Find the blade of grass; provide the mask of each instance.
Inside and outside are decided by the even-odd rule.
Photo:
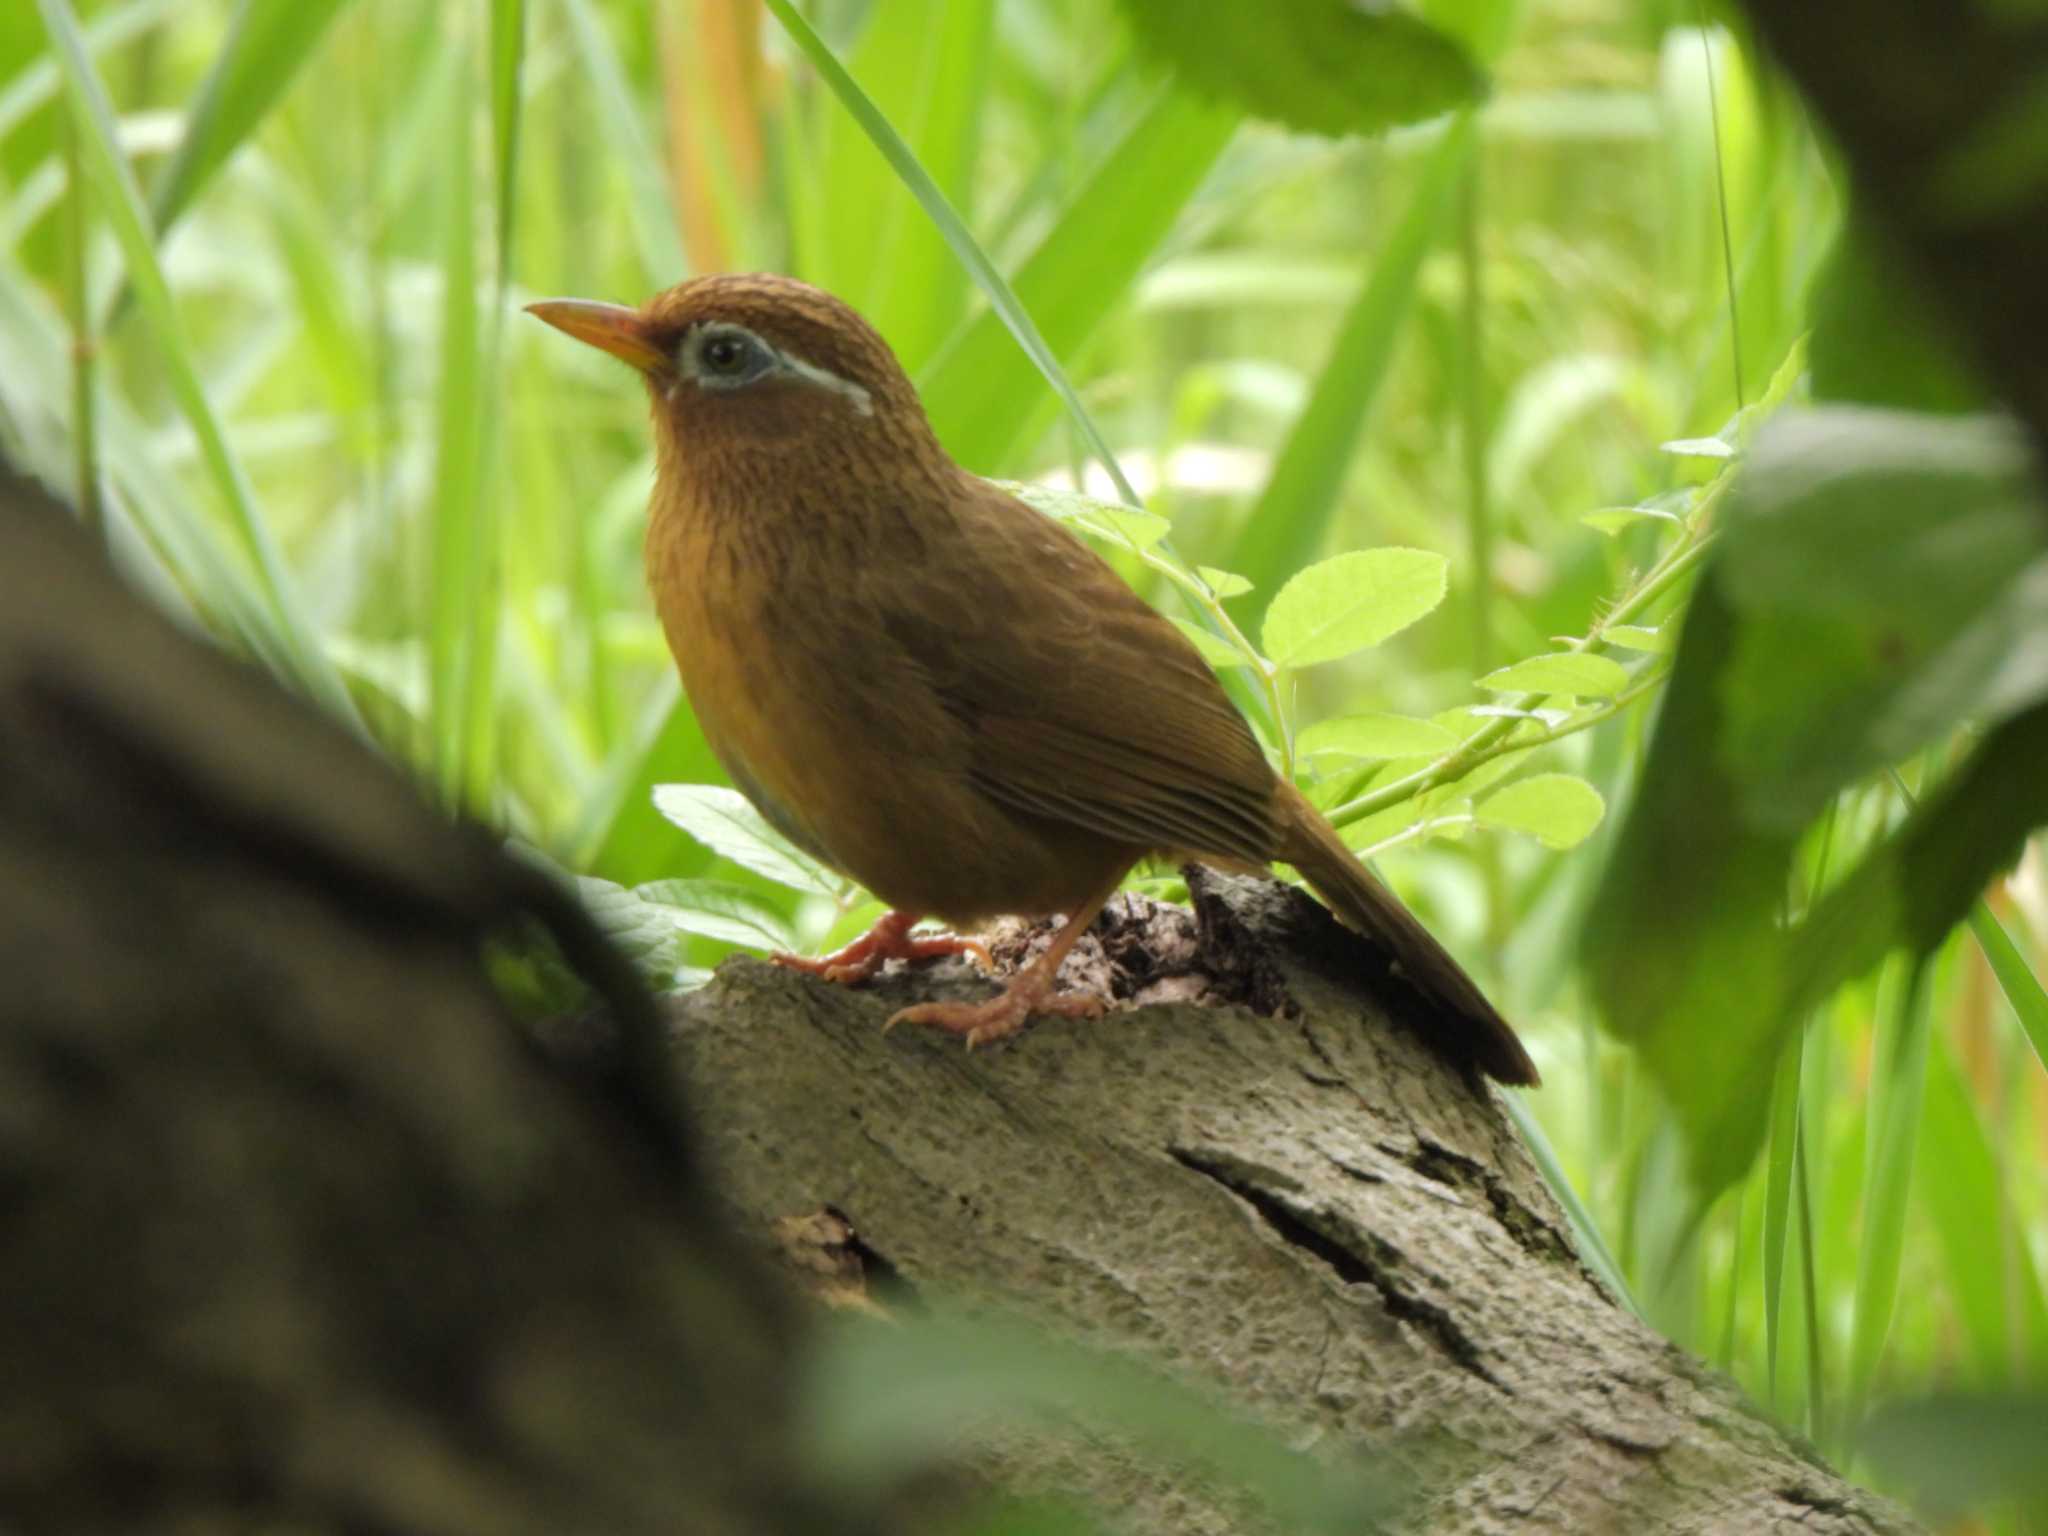
[[[966,274],[930,218],[920,217],[915,197],[852,116],[830,112],[818,125],[821,146],[820,227],[805,253],[804,268],[857,306],[888,338],[913,374],[959,321],[966,301]],[[886,118],[904,125],[906,145],[951,204],[969,218],[995,6],[980,0],[933,9],[926,0],[882,0],[869,13],[847,69]]]
[[[1793,1176],[1799,1128],[1800,1081],[1804,1055],[1804,1033],[1788,1045],[1774,1081],[1767,1160],[1764,1241],[1764,1296],[1768,1401],[1777,1407],[1785,1253],[1793,1188]]]
[[[1046,235],[1019,267],[1012,286],[1021,308],[1036,317],[1053,352],[1072,356],[1096,334],[1114,306],[1124,298],[1236,131],[1237,114],[1169,89],[1162,91],[1094,169]],[[959,460],[987,470],[1006,463],[1034,416],[1038,384],[1002,333],[1012,322],[1000,303],[967,324],[935,356],[918,380],[940,436]],[[1055,386],[1097,457],[1108,452],[1062,379]],[[1119,484],[1119,492],[1135,504],[1127,486]]]
[[[1640,1317],[1643,1312],[1607,1245],[1596,1222],[1558,1160],[1540,1126],[1520,1096],[1507,1095],[1502,1098],[1536,1164],[1562,1206],[1578,1243],[1581,1258],[1619,1299]]]
[[[1027,264],[1015,291],[1001,276],[942,191],[891,124],[789,0],[765,0],[771,12],[905,184],[991,304],[990,311],[928,371],[921,388],[936,427],[962,461],[990,468],[1001,451],[977,453],[962,443],[979,431],[998,439],[1012,433],[1033,386],[1000,336],[1005,329],[1061,400],[1130,506],[1139,501],[1022,297],[1038,291],[1053,276],[1064,279],[1102,257],[1103,236],[1129,217],[1145,220],[1138,204],[1155,203],[1156,176],[1170,173],[1167,164],[1153,165],[1153,177],[1141,181],[1120,173],[1111,187],[1101,177],[1082,198],[1089,218],[1070,217]],[[1236,126],[1236,115],[1196,108],[1171,95],[1161,105],[1176,104],[1178,121],[1168,126],[1152,159],[1199,161],[1204,172]],[[1007,385],[994,393],[1015,397],[999,422],[1000,401],[990,398],[992,378]],[[1068,247],[1085,233],[1096,247],[1090,257]],[[1100,297],[1100,310],[1082,326],[1082,336],[1062,336],[1076,345],[1108,302]],[[1105,278],[1075,285],[1093,291],[1108,286]],[[1069,322],[1081,310],[1070,304],[1060,311]],[[1177,212],[1185,192],[1168,213]]]
[[[93,57],[121,47],[149,31],[181,7],[185,0],[133,0],[108,10],[85,25],[83,34],[88,56]],[[5,138],[44,105],[62,88],[62,78],[55,57],[47,55],[36,57],[0,90],[0,138]]]
[[[107,540],[97,441],[97,371],[89,273],[91,221],[76,122],[67,118],[61,129],[67,177],[66,296],[72,333],[72,406],[76,467],[74,491],[78,515],[94,541],[104,548]]]
[[[491,789],[488,745],[472,741],[472,721],[488,717],[487,691],[492,687],[484,631],[495,625],[496,611],[488,579],[491,552],[488,510],[479,491],[482,462],[482,391],[485,386],[475,246],[475,190],[471,168],[472,72],[464,69],[444,127],[441,272],[442,312],[435,490],[430,514],[431,580],[427,619],[430,689],[429,733],[433,776],[450,804],[482,810]]]
[[[491,0],[491,110],[496,178],[496,272],[499,319],[508,278],[515,220],[526,37],[526,0]]]
[[[1864,1194],[1863,1235],[1858,1254],[1846,1424],[1855,1425],[1867,1401],[1893,1320],[1903,1259],[1905,1217],[1924,1105],[1934,960],[1894,964],[1888,1007],[1882,1007],[1872,1081],[1872,1104]]]
[[[1981,897],[1973,907],[1969,921],[1972,932],[2039,1063],[2048,1068],[2048,993],[2032,971],[2005,927]]]
[[[86,167],[126,261],[128,277],[152,334],[170,392],[198,441],[203,462],[220,495],[238,551],[252,566],[271,636],[265,654],[291,682],[343,721],[360,723],[345,686],[313,633],[310,616],[295,594],[291,578],[202,387],[195,362],[185,344],[167,281],[157,258],[154,237],[142,197],[121,149],[113,111],[89,58],[68,0],[38,0],[63,76]]]
[[[1346,316],[1306,408],[1288,438],[1261,495],[1245,522],[1225,566],[1248,577],[1257,592],[1268,597],[1294,572],[1311,562],[1322,548],[1367,416],[1387,375],[1413,299],[1421,266],[1453,205],[1452,193],[1463,175],[1476,136],[1472,119],[1467,113],[1456,119],[1429,155],[1414,194],[1365,285]]]
[[[187,123],[183,138],[158,181],[150,205],[159,239],[168,233],[210,179],[261,122],[296,77],[331,23],[350,0],[299,0],[284,6],[273,0],[240,0]]]
[[[1927,1165],[1935,1174],[1922,1182],[1922,1193],[1944,1249],[1954,1306],[1972,1348],[1978,1381],[2003,1385],[2026,1373],[2026,1362],[2048,1360],[2048,1313],[2033,1257],[2025,1243],[2015,1244],[2010,1269],[1986,1261],[1991,1237],[2010,1223],[2008,1183],[1947,1039],[1936,1039],[1929,1059],[1925,1127]]]

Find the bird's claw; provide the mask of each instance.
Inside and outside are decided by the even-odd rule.
[[[1106,1011],[1107,1003],[1096,995],[1081,993],[1056,994],[1045,988],[1014,984],[998,996],[981,1003],[931,1002],[913,1005],[896,1011],[883,1025],[885,1033],[900,1023],[929,1025],[963,1036],[968,1050],[1005,1039],[1021,1030],[1028,1019],[1038,1014],[1095,1019]]]
[[[992,971],[995,963],[986,947],[978,939],[949,932],[917,934],[910,931],[916,915],[894,912],[885,915],[867,932],[831,954],[814,958],[779,952],[769,956],[775,964],[840,985],[855,985],[873,978],[892,958],[914,963],[963,953],[977,960],[984,971]]]

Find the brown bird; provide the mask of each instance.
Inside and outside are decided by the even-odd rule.
[[[1407,980],[1451,1015],[1449,1048],[1507,1084],[1536,1084],[1539,1074],[1513,1032],[1455,961],[1371,874],[1295,787],[1279,778],[1201,655],[1071,532],[950,460],[890,347],[854,310],[826,292],[778,275],[718,275],[687,281],[636,309],[569,299],[530,305],[537,317],[637,367],[649,388],[658,458],[645,557],[656,608],[702,730],[736,786],[792,842],[862,883],[893,908],[866,936],[823,960],[778,959],[842,982],[869,977],[889,959],[983,950],[970,939],[910,932],[926,914],[966,927],[998,915],[1067,916],[1049,949],[987,1003],[923,1003],[893,1016],[988,1041],[1013,1033],[1030,1014],[1098,1015],[1103,1000],[1054,991],[1060,961],[1137,862],[1154,855],[1245,869],[1290,862],[1345,922],[1385,949]]]

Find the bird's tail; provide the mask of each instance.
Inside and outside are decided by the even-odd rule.
[[[1333,826],[1292,788],[1283,786],[1280,810],[1283,830],[1282,858],[1295,866],[1316,892],[1345,924],[1368,938],[1390,956],[1399,974],[1449,1016],[1445,1021],[1458,1034],[1452,1049],[1503,1084],[1532,1087],[1540,1082],[1538,1071],[1511,1027],[1445,949],[1366,868],[1341,839]]]

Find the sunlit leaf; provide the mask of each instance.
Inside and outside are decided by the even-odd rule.
[[[1674,439],[1660,444],[1660,451],[1674,456],[1720,460],[1728,460],[1736,457],[1737,451],[1733,445],[1718,437]]]
[[[1345,553],[1303,570],[1281,587],[1267,611],[1261,647],[1276,666],[1299,667],[1333,660],[1377,644],[1430,613],[1445,597],[1447,563],[1441,555],[1422,550],[1391,548]]]
[[[1592,698],[1612,696],[1627,686],[1629,674],[1617,663],[1605,657],[1581,653],[1560,653],[1527,659],[1499,669],[1477,680],[1478,687],[1498,692],[1517,692]]]
[[[1252,658],[1220,638],[1186,620],[1175,617],[1170,621],[1195,647],[1212,667],[1224,668],[1250,666]]]
[[[661,815],[714,851],[737,864],[795,890],[834,896],[846,883],[775,830],[738,790],[707,784],[661,784],[654,788],[654,802]]]
[[[1437,756],[1457,746],[1460,737],[1433,721],[1386,713],[1362,713],[1318,722],[1301,731],[1296,742],[1298,755],[1334,754],[1365,760],[1382,760],[1418,756]]]
[[[1340,0],[1291,0],[1282,6],[1249,6],[1235,0],[1123,0],[1141,43],[1199,88],[1228,97],[1250,113],[1302,131],[1330,135],[1371,132],[1433,116],[1476,101],[1486,88],[1483,74],[1459,42],[1405,11],[1384,5],[1367,7]]]
[[[784,917],[746,889],[719,881],[694,879],[672,879],[652,882],[636,887],[634,893],[643,901],[668,914],[680,931],[731,944],[762,951],[788,951],[798,946]]]
[[[1475,817],[1482,825],[1529,834],[1554,850],[1575,847],[1596,829],[1605,815],[1605,802],[1597,790],[1583,778],[1563,773],[1545,773],[1518,780],[1476,804]]]
[[[1252,591],[1252,583],[1246,577],[1211,566],[1197,566],[1197,572],[1218,599],[1225,599]]]
[[[1607,642],[1628,649],[1651,654],[1667,654],[1675,647],[1675,634],[1671,626],[1646,627],[1630,625],[1615,625],[1601,631],[1601,637]]]
[[[575,883],[579,897],[598,929],[655,983],[666,986],[680,960],[676,926],[668,915],[630,890],[599,878],[578,877]]]

